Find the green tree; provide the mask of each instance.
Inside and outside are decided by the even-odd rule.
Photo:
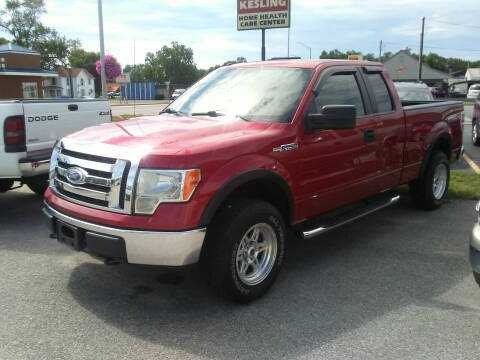
[[[10,42],[6,39],[2,37],[0,37],[0,45],[6,44]]]
[[[202,73],[198,70],[194,61],[193,50],[176,42],[172,42],[170,47],[165,45],[155,53],[147,53],[145,59],[145,63],[138,65],[125,65],[124,72],[130,73],[131,81],[135,82],[140,81],[162,82],[169,81],[174,84],[180,84],[189,86],[202,76]]]
[[[54,70],[59,65],[63,65],[67,64],[70,52],[73,47],[79,46],[79,40],[70,40],[59,34],[53,29],[43,25],[40,20],[40,16],[46,12],[45,8],[45,4],[43,0],[7,0],[5,4],[5,8],[0,10],[0,30],[8,34],[12,39],[12,43],[28,48],[39,51],[41,55],[41,64],[43,68]]]
[[[185,45],[181,45],[176,42],[172,42],[171,47],[163,46],[161,50],[157,51],[155,55],[159,64],[163,67],[166,79],[175,84],[183,84],[188,86],[197,80],[197,70],[193,55],[193,50]]]
[[[123,70],[124,73],[128,73],[130,74],[130,78],[132,82],[148,82],[152,81],[151,79],[147,78],[145,70],[145,64],[140,64],[136,65],[126,65]]]

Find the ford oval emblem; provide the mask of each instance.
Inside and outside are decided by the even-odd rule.
[[[68,169],[65,175],[65,176],[70,183],[73,184],[79,185],[80,184],[84,184],[87,176],[88,176],[88,174],[84,169],[77,167],[73,167]]]

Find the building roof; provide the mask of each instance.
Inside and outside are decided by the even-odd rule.
[[[81,71],[84,71],[89,78],[94,79],[94,77],[90,72],[83,68],[72,68],[72,77],[75,78],[79,75]],[[63,67],[58,67],[57,72],[58,70],[58,75],[61,77],[69,77],[69,71],[67,68]]]
[[[18,53],[34,55],[40,55],[40,53],[34,50],[28,49],[15,44],[9,43],[1,45],[0,46],[0,54],[11,53]]]
[[[418,79],[419,61],[410,54],[409,50],[401,50],[394,55],[383,64],[394,81],[414,81]],[[448,74],[432,68],[423,62],[422,69],[422,81],[442,81],[449,78]]]
[[[9,75],[12,76],[29,76],[50,77],[55,77],[59,75],[56,72],[47,70],[39,69],[33,69],[13,68],[0,68],[0,76],[4,75],[5,76]]]
[[[480,81],[480,68],[468,68],[466,72],[465,77],[468,81]]]

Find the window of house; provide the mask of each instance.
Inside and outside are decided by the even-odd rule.
[[[26,98],[38,98],[38,86],[36,82],[24,82],[22,83],[23,93],[23,97]]]
[[[84,87],[84,79],[82,78],[80,82],[82,87],[83,85]]]
[[[91,85],[91,79],[89,77],[88,81],[88,85]]]
[[[67,85],[70,86],[70,78],[67,77]]]
[[[381,74],[376,73],[372,74],[368,74],[367,76],[373,90],[374,99],[377,105],[377,112],[380,113],[390,112],[393,111],[393,103],[389,92],[386,84]]]
[[[330,105],[355,105],[357,112],[357,116],[361,116],[365,115],[364,105],[359,87],[355,78],[354,74],[336,74],[329,77],[320,90],[318,95],[315,99],[316,112],[320,112],[323,106]]]

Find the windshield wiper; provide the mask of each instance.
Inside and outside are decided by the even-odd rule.
[[[179,111],[169,108],[167,108],[165,109],[158,114],[162,114],[165,113],[172,114],[184,114],[180,111]]]
[[[247,122],[251,122],[252,120],[246,117],[248,115],[241,116],[243,115],[236,115],[236,117],[241,119],[242,120]]]
[[[196,112],[189,114],[192,116],[204,116],[215,117],[224,116],[225,114],[218,112],[214,110],[213,111],[203,112]]]

